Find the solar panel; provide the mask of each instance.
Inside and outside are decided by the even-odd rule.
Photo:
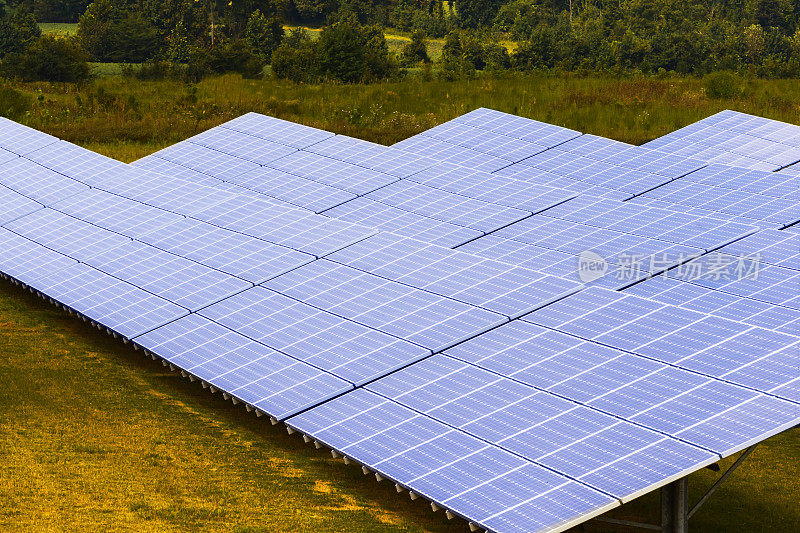
[[[13,159],[7,154],[3,155],[6,150],[18,156],[25,156],[36,150],[57,142],[58,139],[42,132],[29,128],[0,116],[0,146],[4,151],[0,153],[0,161]]]
[[[361,140],[339,135],[322,141],[308,147],[308,151],[350,163],[400,178],[404,178],[427,168],[437,163],[434,159],[424,158],[395,148],[387,147]]]
[[[62,269],[49,276],[38,278],[35,286],[37,290],[73,310],[101,324],[126,338],[132,338],[188,314],[186,309],[84,264],[78,263]]]
[[[271,141],[227,128],[214,128],[190,138],[186,142],[205,147],[251,161],[260,165],[266,164],[274,160],[297,151],[297,149]],[[210,154],[205,151],[206,157]]]
[[[43,205],[28,198],[4,186],[0,185],[0,224],[4,224],[43,208]]]
[[[354,164],[310,152],[302,151],[269,163],[269,167],[304,178],[347,191],[357,195],[362,195],[399,180],[397,176],[362,167]]]
[[[132,241],[125,244],[87,258],[85,262],[98,269],[190,310],[195,311],[251,287],[251,283],[137,241]]]
[[[800,127],[777,121],[728,110],[711,116],[645,144],[644,146],[680,155],[687,155],[713,162],[765,171],[773,171],[800,161]]]
[[[618,501],[583,484],[533,463],[364,389],[358,389],[289,420],[290,425],[404,486],[491,530],[502,531],[535,531],[566,527],[577,522],[576,518],[597,510],[606,510],[618,505]]]
[[[89,190],[88,186],[64,176],[21,157],[0,166],[0,182],[7,187],[40,203],[48,206],[55,202]]]
[[[224,181],[182,165],[159,157],[155,154],[140,159],[130,164],[130,166],[143,170],[187,180],[198,184],[219,187],[224,186]]]
[[[97,189],[78,194],[52,204],[53,209],[103,228],[137,239],[143,235],[185,220],[184,216]]]
[[[454,164],[443,163],[408,177],[408,180],[441,190],[482,201],[525,210],[535,213],[576,197],[577,193],[567,192],[560,188],[518,180],[484,172],[471,170]]]
[[[0,272],[26,285],[34,285],[40,278],[51,275],[61,270],[76,264],[77,261],[64,255],[44,247],[6,229],[0,228],[0,242],[4,253],[0,255]]]
[[[360,385],[430,355],[430,350],[394,336],[261,287],[256,287],[202,310],[202,315],[243,335],[281,352],[332,374],[355,385]]]
[[[221,127],[280,143],[299,149],[303,149],[318,142],[334,136],[332,133],[303,125],[255,113],[248,113],[237,118],[224,123]]]
[[[446,222],[486,232],[492,232],[502,227],[530,216],[530,212],[489,203],[458,195],[409,181],[403,180],[386,186],[367,195],[366,197],[397,208],[427,216]]]
[[[314,256],[289,248],[191,219],[184,219],[161,227],[154,227],[152,231],[140,235],[138,239],[151,245],[253,283],[258,284],[315,260]]]
[[[675,209],[691,210],[698,213],[716,212],[726,216],[751,219],[755,222],[763,224],[765,228],[772,227],[780,228],[800,221],[800,204],[796,199],[772,196],[741,190],[734,190],[705,183],[699,183],[688,180],[679,179],[645,193],[630,200],[635,203],[656,207],[667,207]]]
[[[269,281],[264,286],[300,301],[432,350],[437,351],[494,327],[508,320],[506,316],[392,281],[325,260],[319,260]]]
[[[789,198],[796,201],[800,199],[798,192],[800,188],[800,177],[789,175],[783,172],[768,172],[717,164],[713,164],[683,177],[681,181],[690,181],[698,183],[708,184],[726,189],[743,191],[781,198]]]
[[[393,207],[369,198],[359,197],[321,213],[326,216],[372,228],[379,231],[386,231],[415,238],[449,248],[455,247],[484,235],[482,231],[459,226],[420,214]]]
[[[93,187],[101,186],[110,175],[124,173],[128,167],[128,165],[67,142],[63,141],[57,141],[24,156],[30,160],[57,172]]]
[[[418,240],[382,234],[367,239],[330,255],[327,259],[391,280],[494,311],[514,318],[579,289],[580,285],[555,277],[542,275],[534,271],[491,260],[483,259],[424,243]]]
[[[226,180],[259,168],[259,163],[251,161],[249,157],[259,158],[250,152],[258,153],[256,149],[246,146],[240,149],[228,148],[240,157],[188,142],[176,144],[156,152],[153,156],[173,162],[179,163],[193,170]],[[271,160],[270,155],[265,155],[262,160],[267,161]],[[251,137],[245,136],[255,144],[258,140]],[[281,153],[285,155],[286,147]],[[275,159],[281,155],[275,155]]]
[[[136,344],[151,352],[160,354],[166,360],[202,380],[276,418],[281,419],[351,389],[352,385],[315,367],[276,351],[198,315],[192,314],[135,339]]]
[[[90,224],[51,209],[41,209],[26,216],[5,224],[4,227],[39,244],[80,261],[85,261],[98,254],[102,253],[131,242],[130,238]]]

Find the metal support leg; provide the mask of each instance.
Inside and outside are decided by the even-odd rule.
[[[661,529],[663,533],[688,533],[688,478],[685,477],[661,488]]]

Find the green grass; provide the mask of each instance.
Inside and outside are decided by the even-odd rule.
[[[380,484],[279,429],[236,408],[128,348],[7,283],[0,285],[0,530],[216,531],[465,532],[464,522],[450,522],[423,503],[397,495],[389,483]],[[716,101],[705,96],[699,79],[644,79],[525,77],[451,82],[414,80],[365,86],[295,85],[271,80],[250,81],[229,75],[200,82],[194,101],[190,87],[178,82],[141,82],[110,76],[87,85],[17,84],[34,102],[25,123],[127,162],[244,113],[255,111],[389,144],[482,105],[634,143],[643,142],[727,107],[797,123],[800,119],[800,86],[794,81],[749,81],[742,97]],[[724,532],[800,532],[800,431],[794,430],[766,441],[692,520],[693,532]],[[648,495],[610,514],[618,518],[656,521],[658,495]],[[718,474],[705,470],[691,476],[691,493],[695,501]],[[587,531],[614,531],[591,524]]]
[[[99,151],[109,150],[115,156],[127,162],[250,111],[254,111],[389,145],[475,108],[484,106],[636,144],[650,140],[726,108],[750,112],[793,123],[800,123],[800,85],[794,80],[749,80],[742,95],[727,99],[711,99],[704,94],[702,81],[694,78],[639,78],[531,76],[489,77],[452,82],[411,79],[401,82],[366,85],[300,85],[274,80],[244,80],[233,74],[204,80],[194,89],[179,81],[142,82],[117,76],[99,79],[87,85],[36,83],[15,85],[32,99],[30,114],[22,119],[26,124]]]

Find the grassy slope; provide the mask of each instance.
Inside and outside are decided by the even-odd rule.
[[[100,526],[108,530],[177,531],[466,531],[464,522],[448,522],[425,505],[397,495],[388,483],[380,484],[277,429],[189,383],[114,341],[8,284],[0,285],[0,529],[94,531]],[[509,111],[632,142],[641,142],[729,106],[797,123],[800,88],[792,81],[752,82],[743,98],[729,101],[707,101],[696,80],[628,80],[531,78],[447,83],[437,81],[350,87],[292,86],[272,81],[252,82],[229,76],[200,83],[197,104],[186,103],[186,86],[172,82],[134,83],[114,78],[86,87],[39,84],[21,86],[34,97],[41,93],[26,123],[128,162],[244,112],[254,110],[385,143],[393,142],[481,105]],[[800,530],[800,433],[796,430],[772,439],[762,446],[692,521],[693,531],[791,532]],[[657,496],[652,494],[612,513],[616,517],[655,521]],[[696,500],[717,475],[705,470],[692,476],[692,497]],[[589,525],[591,531],[613,531]]]

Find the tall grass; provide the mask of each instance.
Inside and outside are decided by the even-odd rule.
[[[691,78],[664,78],[560,77],[540,75],[489,77],[454,82],[413,80],[367,85],[300,85],[274,80],[243,80],[237,75],[224,75],[190,86],[175,80],[143,82],[123,77],[101,78],[87,85],[36,83],[16,85],[32,97],[33,106],[24,123],[102,152],[106,147],[124,160],[138,157],[250,111],[254,111],[389,145],[480,106],[488,107],[635,144],[642,143],[726,108],[734,109],[795,123],[800,122],[800,85],[794,80],[744,80],[742,93],[732,98],[709,98],[705,93],[702,80]]]

